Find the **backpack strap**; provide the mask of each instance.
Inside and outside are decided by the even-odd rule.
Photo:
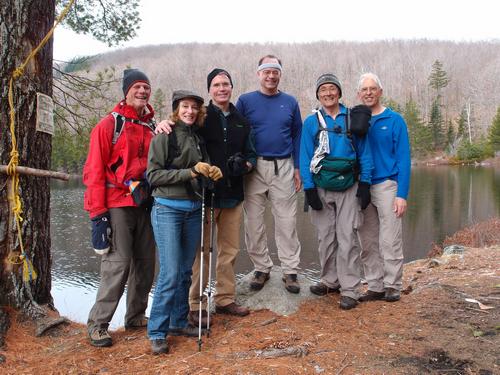
[[[112,145],[116,144],[117,141],[121,134],[123,130],[125,120],[126,120],[125,116],[122,115],[116,112],[112,112],[111,114],[112,114],[115,120],[114,127],[114,131],[112,141]]]
[[[179,156],[181,152],[178,143],[177,136],[175,130],[168,134],[168,154],[166,162],[167,169],[169,167],[175,158]]]
[[[156,127],[156,122],[154,118],[153,118],[147,123],[136,119],[128,118],[122,115],[117,112],[111,112],[115,120],[114,133],[113,132],[112,145],[116,144],[117,141],[123,131],[125,122],[130,122],[144,126],[146,126],[153,134]]]

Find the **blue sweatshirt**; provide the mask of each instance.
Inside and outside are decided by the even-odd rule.
[[[368,135],[374,162],[374,171],[372,179],[372,184],[377,184],[390,179],[398,182],[397,197],[407,199],[409,189],[411,168],[410,147],[406,123],[401,115],[387,108],[381,113],[372,117],[370,129]]]
[[[257,155],[267,157],[286,157],[292,155],[295,168],[299,168],[299,159],[300,141],[302,126],[302,122],[299,107],[296,99],[289,95],[279,91],[276,95],[266,95],[257,90],[240,96],[236,105],[237,109],[250,123],[252,130]]]
[[[332,131],[328,131],[330,153],[328,156],[333,157],[357,159],[360,165],[360,180],[370,184],[373,167],[373,162],[369,143],[366,137],[359,138],[353,135],[352,142],[346,134],[346,123],[347,109],[342,105],[340,105],[340,112],[334,119],[322,110],[323,116],[328,129],[332,130],[336,125],[342,129],[342,133],[336,133]],[[316,114],[312,114],[305,119],[301,140],[300,157],[300,172],[303,183],[304,189],[314,188],[313,176],[309,169],[311,160],[319,141],[319,136],[318,132],[320,127]]]

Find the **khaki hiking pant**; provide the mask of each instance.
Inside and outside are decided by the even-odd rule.
[[[361,245],[361,258],[369,290],[381,292],[386,288],[393,288],[400,291],[402,287],[403,261],[402,218],[397,218],[393,210],[393,206],[397,191],[397,181],[387,180],[379,184],[371,186],[371,203],[364,211],[364,222],[359,230]]]
[[[242,215],[242,203],[233,208],[214,209],[214,220],[216,224],[214,234],[214,243],[217,247],[213,249],[212,261],[216,263],[215,279],[216,281],[215,287],[216,289],[214,297],[216,306],[226,306],[235,301],[235,282],[234,263],[240,248],[240,230]],[[201,249],[198,250],[192,271],[192,282],[189,293],[189,302],[191,311],[198,311],[200,308],[199,291],[200,283],[200,271]],[[208,281],[210,238],[210,229],[211,225],[210,210],[211,209],[207,208],[204,229],[203,289],[205,290]],[[202,308],[206,310],[206,296],[203,296],[203,304]]]
[[[112,247],[109,253],[102,256],[101,261],[101,277],[95,303],[90,311],[87,324],[89,330],[97,328],[107,328],[115,312],[126,285],[127,291],[125,325],[129,325],[145,316],[149,293],[153,282],[155,269],[155,245],[149,212],[142,208],[136,207],[109,208],[112,231]]]
[[[275,227],[275,239],[282,270],[284,274],[297,274],[300,261],[300,245],[296,229],[296,219],[297,209],[296,194],[294,184],[294,168],[292,158],[272,160],[265,160],[259,156],[255,171],[245,177],[245,199],[243,205],[245,232],[245,239],[247,250],[256,271],[269,273],[274,265],[270,256],[264,220],[264,214],[267,202],[270,201]]]
[[[328,191],[318,187],[318,194],[323,205],[322,210],[310,210],[311,222],[317,227],[319,260],[321,268],[320,277],[321,282],[331,288],[341,286],[341,294],[358,300],[359,294],[361,265],[358,245],[356,239],[360,207],[356,195],[357,183],[347,190],[342,192]]]

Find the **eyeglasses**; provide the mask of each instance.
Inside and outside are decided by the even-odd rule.
[[[364,87],[360,89],[360,92],[365,94],[366,93],[374,93],[378,91],[380,89],[377,87]]]
[[[320,88],[318,92],[320,94],[318,95],[323,95],[334,94],[338,93],[338,89],[336,88]]]

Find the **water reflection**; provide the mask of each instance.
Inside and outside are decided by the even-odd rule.
[[[438,243],[462,227],[499,215],[500,209],[500,170],[492,168],[454,167],[419,167],[413,169],[408,211],[403,223],[405,251],[405,262],[425,257],[433,242]],[[52,270],[53,280],[52,295],[61,314],[79,322],[85,322],[89,311],[94,301],[99,279],[99,257],[94,254],[90,245],[90,226],[87,213],[83,209],[83,188],[77,180],[70,183],[55,182],[52,184],[51,215],[51,227],[53,262]],[[304,194],[300,194],[298,200],[299,213],[297,219],[297,228],[302,247],[301,260],[301,267],[306,276],[316,280],[319,268],[316,233],[308,214],[302,212]],[[271,256],[275,263],[279,265],[274,238],[274,226],[270,210],[266,210],[267,230]],[[253,269],[252,264],[246,252],[242,251],[236,262],[237,279]],[[123,325],[124,300],[123,297],[111,325],[113,329]]]

